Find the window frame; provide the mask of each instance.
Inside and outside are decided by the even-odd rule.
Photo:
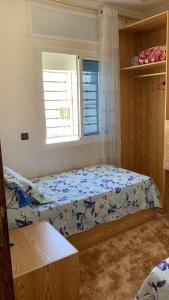
[[[71,51],[60,49],[61,48],[58,49],[40,48],[39,55],[39,59],[38,61],[40,73],[39,71],[39,83],[40,105],[40,117],[41,139],[41,144],[44,151],[52,149],[72,147],[98,143],[100,140],[100,134],[84,136],[83,127],[83,99],[82,78],[82,60],[91,60],[98,61],[98,59],[97,55],[93,56],[93,53],[90,55],[77,54],[75,51],[69,50]],[[77,140],[60,142],[48,144],[46,142],[46,129],[45,108],[44,96],[43,87],[43,69],[42,56],[42,52],[48,52],[62,54],[69,54],[76,55],[77,57],[77,65],[78,77],[79,105],[79,139]]]

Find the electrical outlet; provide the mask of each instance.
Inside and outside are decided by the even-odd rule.
[[[27,133],[21,133],[21,140],[29,140],[29,134]]]

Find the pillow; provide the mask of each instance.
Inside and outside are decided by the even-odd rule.
[[[18,227],[23,227],[31,224],[35,222],[39,221],[37,214],[37,212],[33,205],[31,205],[30,200],[30,198],[23,196],[22,192],[20,193],[21,190],[13,189],[13,190],[6,186],[5,186],[6,206],[7,209],[8,225],[9,230],[14,229]]]
[[[4,177],[5,185],[9,187],[11,189],[21,193],[22,192],[24,193],[26,197],[29,197],[34,204],[41,204],[45,202],[46,203],[44,198],[42,194],[40,193],[35,184],[34,184],[29,180],[11,169],[5,166],[3,168],[4,173]],[[22,196],[24,196],[23,193]]]
[[[32,201],[31,197],[27,196],[22,190],[18,188],[10,189],[10,188],[5,186],[5,190],[6,204],[7,209],[10,208],[16,203],[19,208],[22,208],[29,205],[30,207],[32,202]]]

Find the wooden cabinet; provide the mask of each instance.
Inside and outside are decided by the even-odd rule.
[[[166,11],[138,22],[120,30],[121,87],[121,118],[122,140],[122,167],[147,175],[153,178],[159,190],[165,209],[169,210],[169,124],[168,126],[169,118],[169,50],[169,11]],[[133,56],[138,56],[141,51],[153,46],[165,45],[167,46],[167,56],[166,61],[150,63],[142,66],[135,66],[131,67],[131,60]]]
[[[10,241],[15,244],[11,249],[12,264],[15,295],[15,300],[19,300],[23,299],[26,300],[30,299],[37,300],[75,300],[79,299],[79,262],[78,251],[57,231],[47,222],[41,222],[22,228],[14,230],[10,232]]]

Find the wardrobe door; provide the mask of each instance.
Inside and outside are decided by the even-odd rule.
[[[12,271],[11,260],[9,242],[8,226],[6,208],[5,192],[4,188],[3,169],[2,164],[1,145],[0,148],[0,300],[14,300],[14,295],[13,282]]]

